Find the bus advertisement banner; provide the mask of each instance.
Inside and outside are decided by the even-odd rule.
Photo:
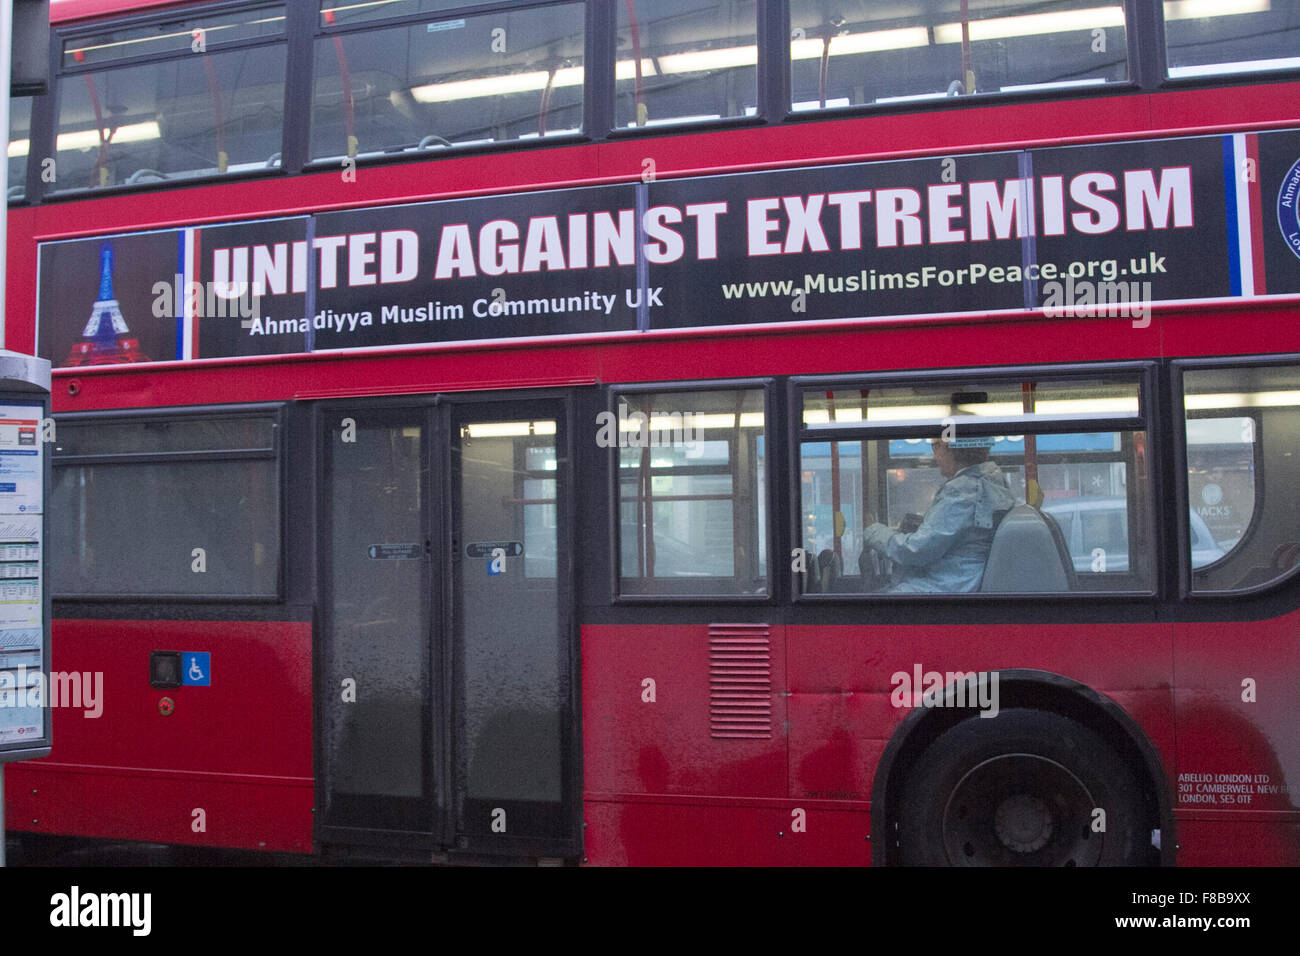
[[[1300,130],[1285,131],[1088,145],[792,169],[466,198],[43,243],[39,257],[38,352],[57,367],[298,353],[359,347],[893,316],[1042,310],[1052,316],[1097,316],[1148,327],[1151,303],[1300,293]]]

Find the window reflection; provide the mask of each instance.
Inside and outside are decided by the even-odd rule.
[[[286,22],[282,7],[269,7],[227,15],[219,14],[119,28],[68,40],[63,47],[63,66],[68,67],[98,65],[148,56],[153,57],[179,53],[200,55],[209,50],[234,43],[282,37],[285,31]]]
[[[806,566],[794,569],[803,593],[936,593],[1146,590],[1151,585],[1154,556],[1149,530],[1151,510],[1140,394],[1136,378],[1116,376],[1089,380],[948,383],[806,390],[803,397],[800,490],[801,537]],[[1125,430],[1109,430],[1087,423],[1117,420]]]
[[[1093,86],[1128,78],[1125,20],[1122,4],[1097,0],[1000,0],[966,3],[950,0],[882,4],[865,0],[791,0],[792,108],[796,111],[842,106],[945,98],[949,96]]]
[[[24,199],[27,159],[30,149],[30,125],[32,97],[18,97],[10,100],[10,124],[7,148],[8,176],[7,185],[7,200],[17,200]]]
[[[615,65],[616,127],[638,127],[750,115],[757,110],[757,59],[756,4],[749,0],[639,0],[618,5],[618,28]]]
[[[581,131],[584,72],[584,9],[579,3],[327,36],[315,45],[312,158],[377,155],[552,136]]]
[[[1247,589],[1281,578],[1300,562],[1300,528],[1293,489],[1300,483],[1300,468],[1293,450],[1300,444],[1300,372],[1294,366],[1189,370],[1184,377],[1189,520],[1188,537],[1195,590],[1215,591]]]
[[[57,189],[91,188],[263,170],[278,166],[283,136],[284,83],[287,58],[283,7],[267,7],[244,13],[191,18],[122,28],[67,40],[62,48],[65,72],[59,79],[56,131]]]
[[[59,188],[89,188],[261,170],[278,166],[283,130],[283,88],[286,57],[284,45],[167,60],[156,63],[62,76],[56,146]]]
[[[1300,68],[1300,0],[1167,0],[1163,3],[1168,74],[1172,79]]]
[[[273,419],[264,416],[234,419],[140,420],[125,422],[58,422],[50,506],[52,583],[59,596],[115,595],[130,596],[276,596],[280,582],[280,499]],[[202,549],[202,574],[195,571],[195,549]],[[240,457],[222,461],[221,454]]]
[[[436,14],[451,9],[486,5],[493,0],[321,0],[321,21],[324,26],[345,25],[359,22],[424,13]]]
[[[623,594],[707,594],[766,593],[766,546],[761,515],[765,507],[763,391],[757,389],[731,392],[660,393],[652,395],[618,395],[617,412],[607,412],[598,444],[618,448],[620,511],[620,564]]]
[[[57,595],[274,596],[277,592],[279,568],[279,499],[274,460],[82,465],[57,468],[50,505],[53,540],[51,544],[53,588]],[[194,573],[195,548],[203,548],[203,573]]]

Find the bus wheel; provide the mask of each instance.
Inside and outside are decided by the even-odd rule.
[[[1132,771],[1111,746],[1089,728],[1054,714],[1026,709],[1008,709],[991,718],[969,718],[946,731],[921,756],[905,782],[899,816],[901,859],[905,865],[954,866],[1135,866],[1148,862],[1150,829],[1144,818],[1141,791]]]

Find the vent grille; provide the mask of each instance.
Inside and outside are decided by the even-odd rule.
[[[772,739],[772,701],[770,627],[765,624],[711,624],[709,628],[710,680],[710,737],[721,739]]]

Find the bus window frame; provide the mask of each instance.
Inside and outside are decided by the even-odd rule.
[[[217,3],[175,8],[116,18],[108,18],[76,24],[58,29],[52,51],[57,60],[57,77],[170,61],[174,59],[193,58],[196,54],[191,50],[183,49],[157,53],[139,53],[106,61],[70,65],[63,62],[66,45],[77,40],[95,37],[107,33],[141,27],[162,26],[230,14],[252,14],[259,11],[284,10],[285,28],[281,35],[205,43],[205,52],[214,53],[258,46],[289,43],[289,0],[226,0]]]
[[[1191,567],[1190,496],[1187,475],[1188,461],[1186,436],[1185,377],[1186,372],[1230,368],[1300,367],[1300,353],[1173,360],[1170,368],[1171,390],[1174,419],[1174,449],[1173,472],[1178,519],[1175,523],[1178,554],[1178,596],[1189,603],[1253,597],[1284,587],[1300,574],[1300,563],[1267,581],[1249,587],[1217,590],[1194,589],[1192,580],[1194,573],[1216,567],[1238,551],[1236,546],[1221,559],[1198,569]],[[1256,409],[1246,408],[1237,417],[1250,417],[1255,423],[1257,441],[1254,448],[1256,476],[1254,513],[1241,541],[1245,542],[1255,534],[1264,510],[1263,502],[1267,493],[1261,422]]]
[[[587,99],[592,93],[593,33],[605,24],[593,22],[592,8],[601,5],[593,0],[485,0],[439,11],[403,13],[337,25],[323,24],[321,5],[313,0],[309,3],[311,28],[303,31],[306,39],[296,41],[301,45],[299,69],[304,76],[305,95],[297,122],[303,160],[299,167],[303,173],[338,170],[341,164],[338,157],[311,158],[311,143],[315,97],[314,74],[316,45],[321,40],[474,17],[486,17],[554,6],[583,6],[583,130],[535,138],[460,144],[417,150],[389,149],[352,157],[352,162],[358,166],[427,160],[442,157],[525,148],[569,146],[593,142],[593,137],[587,125],[590,119]],[[290,64],[292,69],[294,50],[291,39]],[[614,83],[610,82],[610,98],[612,104]]]
[[[779,513],[775,477],[781,464],[777,458],[780,442],[773,440],[775,408],[776,380],[771,377],[757,378],[696,380],[680,382],[658,382],[608,386],[601,410],[611,412],[617,419],[619,397],[649,394],[761,390],[763,396],[765,489],[762,496],[755,495],[755,507],[765,509],[766,527],[762,538],[766,553],[765,594],[752,594],[717,592],[677,593],[639,593],[622,591],[620,448],[616,445],[604,450],[608,469],[607,487],[609,567],[609,590],[612,605],[731,603],[753,605],[776,605],[778,581],[773,572],[778,563],[776,517]],[[706,580],[742,580],[737,575],[730,578],[711,578]],[[733,484],[733,499],[738,490]]]
[[[1114,97],[1139,92],[1171,92],[1290,82],[1300,77],[1300,69],[1251,71],[1202,77],[1168,78],[1163,7],[1138,0],[1118,0],[1124,9],[1129,79],[1082,92],[1076,88],[979,93],[966,96],[882,104],[863,104],[795,112],[792,106],[789,11],[786,2],[759,3],[757,29],[757,115],[629,128],[614,127],[615,84],[613,80],[616,19],[612,3],[583,0],[585,11],[583,132],[489,144],[466,144],[441,149],[355,157],[357,166],[378,166],[551,147],[557,148],[692,133],[893,116],[922,115],[932,111]],[[30,205],[321,173],[339,169],[337,161],[309,159],[314,42],[319,38],[365,29],[442,18],[461,12],[483,14],[548,5],[566,0],[499,0],[429,14],[405,14],[328,28],[321,23],[319,4],[282,2],[287,28],[283,38],[229,42],[225,50],[252,44],[287,43],[280,162],[271,168],[97,187],[49,188],[39,164],[29,163],[24,199],[9,200],[9,205]],[[63,41],[102,31],[276,5],[265,0],[216,0],[178,8],[147,9],[77,21],[57,21],[51,24],[50,66],[54,89],[34,103],[29,155],[54,156],[59,79],[76,71],[62,68]],[[150,61],[149,56],[121,63]]]
[[[211,451],[167,453],[161,452],[90,455],[71,455],[58,459],[51,450],[51,468],[97,464],[121,464],[178,463],[212,461],[271,460],[274,465],[275,492],[278,512],[276,585],[274,594],[161,594],[134,592],[112,593],[71,593],[54,591],[52,580],[50,589],[53,600],[91,604],[136,604],[162,602],[172,605],[214,605],[247,604],[272,605],[285,603],[288,553],[287,513],[290,506],[286,478],[286,401],[205,406],[187,406],[61,413],[55,416],[56,435],[59,424],[126,423],[213,420],[247,417],[271,417],[273,425],[271,447],[267,449],[242,449],[231,452]]]
[[[220,0],[216,3],[138,12],[118,17],[111,16],[67,25],[52,25],[49,56],[51,83],[42,105],[33,104],[33,124],[38,108],[41,115],[41,156],[56,156],[62,81],[80,75],[153,64],[196,55],[184,50],[161,54],[144,54],[104,63],[66,66],[62,62],[66,43],[112,31],[227,14],[278,8],[284,10],[285,28],[281,36],[213,43],[206,52],[219,53],[283,44],[285,48],[285,75],[282,83],[280,165],[264,169],[180,177],[159,182],[119,183],[101,187],[58,188],[57,183],[45,183],[38,174],[41,166],[29,163],[28,186],[35,180],[40,187],[38,195],[28,194],[28,202],[68,201],[196,186],[253,181],[300,172],[301,164],[292,168],[284,161],[297,141],[308,133],[298,129],[297,113],[291,112],[296,99],[298,64],[295,59],[295,20],[299,5],[287,0]],[[37,128],[32,126],[30,143],[35,144]],[[29,147],[29,158],[36,147]]]
[[[1274,70],[1262,69],[1220,74],[1207,74],[1199,76],[1171,77],[1169,73],[1169,64],[1164,0],[1159,0],[1144,10],[1144,15],[1151,19],[1148,29],[1152,46],[1145,59],[1151,72],[1151,87],[1156,91],[1190,90],[1205,87],[1225,86],[1245,81],[1252,82],[1290,82],[1300,78],[1300,67]]]
[[[325,11],[317,0],[307,0],[313,11],[314,37],[339,35],[355,31],[363,31],[376,25],[386,28],[405,25],[418,25],[447,20],[455,20],[477,15],[492,15],[542,7],[576,3],[590,4],[593,0],[466,0],[458,5],[439,10],[414,10],[383,15],[336,24],[324,23],[322,15]]]
[[[779,3],[780,9],[785,18],[784,45],[782,57],[787,93],[779,118],[787,122],[798,122],[813,119],[841,120],[870,115],[924,112],[930,109],[950,108],[954,104],[974,108],[1018,102],[1129,94],[1149,87],[1148,76],[1157,83],[1165,73],[1164,52],[1163,7],[1159,15],[1142,0],[1116,0],[1124,13],[1126,79],[1087,87],[1051,87],[1005,92],[1001,90],[951,95],[929,99],[857,104],[795,111],[793,107],[793,61],[790,55],[791,35],[789,2]],[[1143,41],[1160,45],[1146,50]],[[781,69],[781,64],[772,62],[768,69]],[[760,37],[760,57],[763,43]],[[764,68],[760,58],[759,69]]]
[[[1129,375],[1136,381],[1139,402],[1137,415],[1046,420],[1032,434],[1089,432],[1093,431],[1146,432],[1146,514],[1137,516],[1146,520],[1150,562],[1149,587],[1142,589],[1071,590],[1064,592],[958,592],[952,593],[804,592],[792,576],[789,585],[792,605],[900,603],[932,602],[985,604],[1005,600],[1015,601],[1090,602],[1120,599],[1160,599],[1166,585],[1161,560],[1165,553],[1164,522],[1157,520],[1161,513],[1162,466],[1156,450],[1160,448],[1158,362],[1138,361],[903,370],[855,375],[791,376],[787,393],[789,462],[786,476],[789,492],[785,519],[791,531],[791,547],[800,547],[802,442],[813,440],[858,441],[941,434],[943,425],[887,424],[807,430],[802,421],[802,399],[805,391],[947,384],[959,384],[965,381],[1020,383],[1029,377],[1056,382],[1110,375]],[[992,435],[1006,432],[1006,418],[982,417],[963,425],[966,435]],[[1129,521],[1130,545],[1137,522]],[[1130,500],[1137,486],[1129,482]]]

